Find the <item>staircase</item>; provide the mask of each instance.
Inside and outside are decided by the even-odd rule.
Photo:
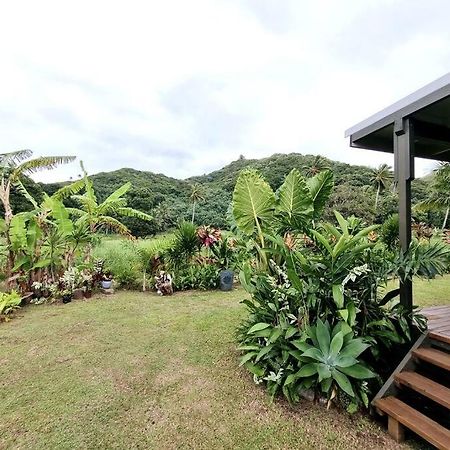
[[[405,440],[405,429],[409,429],[439,449],[450,450],[450,336],[430,330],[427,334],[421,336],[374,399],[372,405],[379,414],[388,416],[388,433],[398,442]]]

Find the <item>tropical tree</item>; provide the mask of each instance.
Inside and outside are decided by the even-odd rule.
[[[81,161],[81,167],[84,174],[83,179],[71,184],[66,187],[63,193],[60,189],[58,199],[78,190],[82,180],[85,192],[82,194],[75,193],[69,196],[80,205],[79,208],[67,208],[67,211],[73,216],[77,217],[75,224],[78,226],[84,224],[88,226],[89,230],[92,234],[96,233],[102,230],[110,230],[116,233],[129,237],[131,236],[131,231],[116,217],[132,217],[147,221],[151,221],[152,217],[145,213],[127,206],[127,200],[124,196],[131,189],[131,182],[126,183],[117,189],[102,202],[98,202],[92,182],[89,178]]]
[[[373,170],[371,175],[370,182],[376,191],[375,204],[375,212],[378,206],[379,198],[380,193],[384,191],[389,185],[393,177],[391,167],[386,164],[381,164],[378,168]]]
[[[329,169],[326,159],[319,155],[316,155],[311,163],[311,164],[305,165],[301,168],[305,171],[307,177],[312,177],[325,170]]]
[[[192,203],[192,215],[191,222],[194,223],[195,215],[195,208],[197,203],[203,200],[204,200],[204,196],[203,187],[198,183],[196,183],[192,185],[191,186],[190,200]]]
[[[444,218],[442,226],[443,231],[446,227],[450,210],[450,163],[446,162],[441,162],[438,167],[434,172],[434,177],[431,184],[430,195],[427,200],[416,205],[416,209],[424,211],[433,210],[439,210],[444,212]]]
[[[14,253],[11,248],[10,236],[9,231],[14,214],[13,213],[10,200],[11,188],[16,186],[20,191],[23,187],[21,181],[21,177],[30,175],[38,171],[52,169],[58,165],[68,163],[74,160],[75,156],[46,156],[30,159],[33,154],[31,150],[26,149],[13,152],[0,154],[0,200],[4,209],[4,222],[2,226],[7,246],[9,249],[7,257],[7,276],[10,277],[12,269],[14,265]]]

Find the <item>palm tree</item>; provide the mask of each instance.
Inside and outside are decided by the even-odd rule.
[[[311,163],[312,164],[305,165],[301,168],[305,171],[307,177],[313,177],[319,173],[325,170],[329,169],[326,159],[319,155],[316,155]]]
[[[190,199],[193,205],[191,222],[194,223],[195,215],[195,211],[196,203],[201,201],[204,200],[204,195],[202,186],[198,183],[194,183],[196,184],[191,185],[191,188]]]
[[[0,200],[4,209],[4,225],[3,227],[7,246],[10,248],[9,230],[13,216],[10,200],[11,187],[16,187],[20,190],[23,186],[20,179],[24,176],[28,176],[40,170],[47,170],[55,168],[57,165],[72,162],[76,156],[46,156],[30,159],[33,154],[31,150],[26,149],[22,150],[0,154]],[[9,249],[7,260],[7,276],[10,277],[12,269],[14,265],[14,252]]]
[[[372,185],[376,190],[375,207],[375,212],[377,209],[379,198],[380,193],[385,190],[388,186],[393,177],[391,167],[386,164],[381,164],[378,168],[373,170],[371,176],[370,181]]]
[[[442,227],[442,231],[445,229],[449,217],[450,209],[450,194],[449,190],[450,184],[450,163],[446,162],[441,162],[438,167],[434,171],[434,178],[431,184],[430,195],[427,200],[416,205],[416,209],[425,211],[433,209],[445,211]]]

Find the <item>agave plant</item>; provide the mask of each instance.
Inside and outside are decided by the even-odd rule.
[[[285,386],[291,383],[297,378],[309,378],[313,385],[320,386],[322,392],[326,394],[330,402],[336,396],[338,387],[356,401],[361,400],[367,408],[368,400],[365,386],[361,384],[361,380],[367,380],[376,376],[373,372],[357,359],[370,345],[361,338],[355,338],[351,328],[346,322],[340,321],[332,330],[328,322],[323,322],[319,319],[316,325],[308,328],[305,334],[306,340],[295,342],[296,347],[302,352],[300,358],[306,362],[297,373],[290,375],[285,382]]]

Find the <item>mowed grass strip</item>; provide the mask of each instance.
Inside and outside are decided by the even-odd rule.
[[[442,276],[438,276],[434,279],[430,280],[417,278],[413,280],[413,298],[414,304],[424,307],[442,305],[450,305],[450,275],[449,274]],[[398,281],[388,283],[387,290],[398,288]]]
[[[245,295],[241,289],[229,293],[213,292],[186,292],[163,298],[149,293],[119,292],[109,297],[98,297],[65,305],[46,305],[24,308],[12,322],[0,324],[0,448],[30,449],[129,448],[157,449],[379,449],[408,448],[394,443],[378,425],[362,415],[353,416],[304,401],[293,407],[280,399],[270,403],[263,387],[255,385],[246,370],[238,367],[238,355],[234,341],[235,328],[246,312],[239,302]]]

